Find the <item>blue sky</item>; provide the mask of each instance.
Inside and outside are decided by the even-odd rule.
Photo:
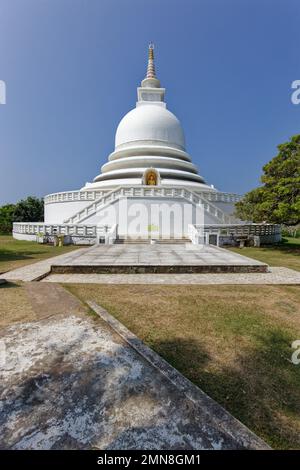
[[[29,195],[41,196],[56,191],[78,189],[95,177],[113,149],[115,130],[122,116],[136,105],[136,88],[145,74],[148,42],[155,42],[157,75],[167,90],[166,97],[168,108],[176,114],[184,127],[188,151],[207,182],[222,190],[243,193],[257,185],[263,164],[276,155],[276,146],[300,131],[300,107],[291,103],[291,82],[300,78],[299,52],[300,36],[300,2],[296,0],[32,0],[31,0],[0,0],[0,79],[7,83],[7,104],[0,106],[0,203],[13,202]]]

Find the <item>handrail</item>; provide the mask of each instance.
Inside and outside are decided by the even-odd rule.
[[[52,236],[55,235],[66,235],[75,236],[92,237],[96,237],[97,234],[101,234],[105,235],[107,231],[111,227],[103,226],[89,225],[67,224],[53,224],[22,222],[14,222],[13,225],[13,233],[25,234],[32,235],[39,235],[39,234]]]
[[[106,191],[98,190],[87,190],[83,191],[77,190],[79,191],[67,191],[50,194],[44,197],[44,204],[56,203],[67,202],[90,201],[92,201],[102,196]]]
[[[90,216],[96,213],[99,209],[103,209],[106,205],[111,203],[122,197],[164,197],[183,198],[196,205],[203,205],[205,211],[211,214],[224,223],[231,223],[236,220],[234,217],[228,214],[207,200],[203,195],[203,193],[198,194],[184,187],[180,186],[165,187],[159,186],[130,186],[132,187],[119,186],[80,210],[76,212],[70,217],[64,220],[64,223],[80,223]]]
[[[66,191],[55,193],[49,194],[44,197],[44,203],[47,204],[68,202],[89,201],[94,201],[107,194],[112,191],[108,190],[77,190],[75,191]],[[229,193],[217,191],[193,191],[197,194],[202,195],[206,199],[210,201],[217,202],[228,202],[234,203],[240,201],[242,196],[233,193]],[[172,185],[171,188],[177,188],[183,186]],[[131,186],[134,187],[141,187],[140,185],[138,186]]]

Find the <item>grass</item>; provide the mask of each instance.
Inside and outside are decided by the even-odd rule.
[[[24,322],[36,320],[36,315],[32,307],[30,300],[22,282],[15,282],[13,283],[7,283],[0,286],[0,328],[6,327],[16,322]]]
[[[51,245],[44,245],[28,241],[16,240],[10,235],[0,235],[0,273],[1,273],[26,265],[55,256],[74,250],[77,247],[71,246],[55,247]]]
[[[258,260],[266,263],[272,266],[280,266],[290,268],[295,270],[300,271],[300,239],[290,238],[285,238],[281,244],[275,245],[266,246],[258,248],[252,247],[246,247],[242,249],[238,248],[231,248],[229,249],[238,253]]]
[[[290,343],[300,338],[300,289],[296,286],[258,286],[201,286],[105,285],[79,284],[64,286],[82,300],[94,300],[110,312],[169,362],[273,447],[283,449],[300,448],[300,366],[293,365],[290,360],[293,350]]]
[[[290,361],[292,353],[291,343],[300,337],[300,289],[296,286],[208,286],[103,285],[82,284],[64,286],[83,301],[94,300],[105,308],[169,362],[273,447],[281,449],[300,449],[300,366],[293,365]],[[0,235],[0,273],[73,250],[76,247],[56,247],[29,242],[15,240],[10,236]],[[27,321],[36,318],[23,283],[19,282],[0,286],[0,327],[19,321]],[[257,248],[231,249],[246,256],[263,261],[272,266],[284,266],[300,271],[300,240],[290,238],[276,246]]]

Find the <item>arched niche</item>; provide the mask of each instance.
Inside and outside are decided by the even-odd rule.
[[[143,185],[152,186],[156,186],[160,184],[160,176],[158,171],[154,168],[149,168],[147,169],[146,169],[143,175],[142,183]]]

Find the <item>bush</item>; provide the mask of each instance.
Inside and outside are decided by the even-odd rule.
[[[0,208],[0,233],[10,233],[12,230],[13,217],[15,208],[15,205],[11,204],[7,204],[1,207]]]
[[[35,197],[29,196],[27,199],[19,201],[17,204],[7,204],[0,207],[0,233],[11,233],[13,226],[13,222],[40,222],[44,220],[44,205],[43,200]]]

